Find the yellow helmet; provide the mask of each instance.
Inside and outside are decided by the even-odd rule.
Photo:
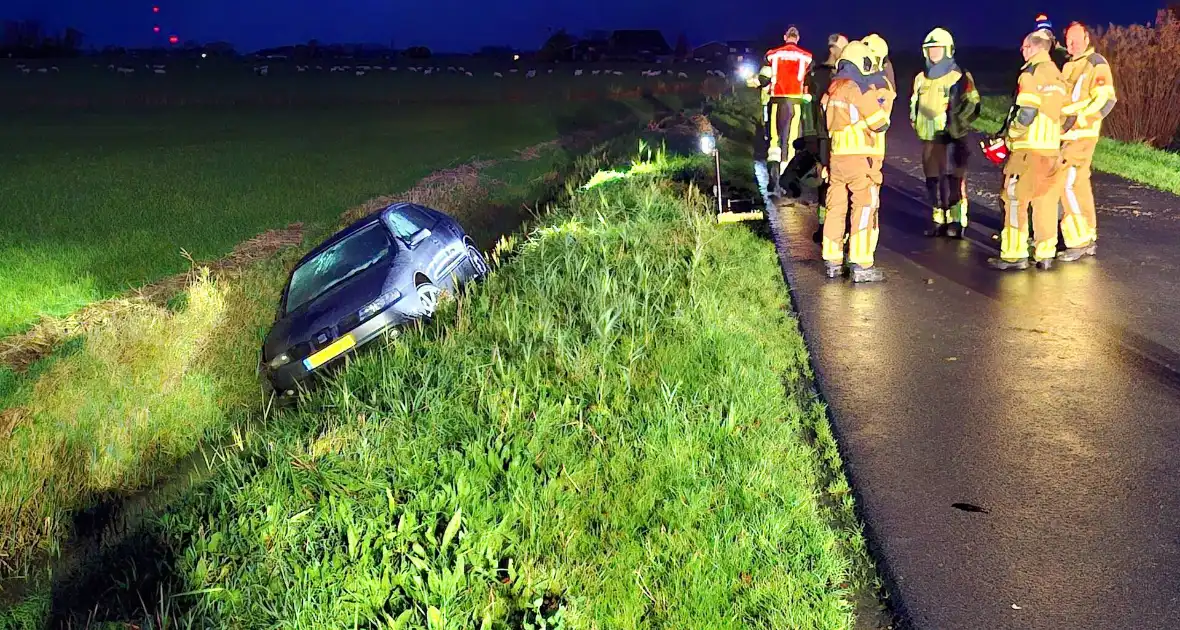
[[[942,28],[935,28],[927,34],[923,42],[923,49],[935,47],[945,47],[947,56],[953,56],[954,42],[952,35],[946,30]]]
[[[874,71],[881,71],[884,59],[889,55],[889,49],[887,43],[880,35],[874,33],[868,35],[861,40],[868,49],[873,62],[873,67]]]
[[[873,53],[863,41],[851,41],[842,51],[840,57],[840,61],[847,61],[854,65],[861,74],[867,74],[873,71]]]

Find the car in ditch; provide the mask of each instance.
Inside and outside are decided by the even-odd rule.
[[[431,316],[443,294],[457,292],[463,284],[482,278],[489,270],[483,255],[456,220],[437,210],[411,203],[394,203],[343,228],[308,253],[294,266],[281,295],[275,321],[265,339],[260,356],[260,370],[277,393],[290,397],[314,375],[358,348],[407,323]]]

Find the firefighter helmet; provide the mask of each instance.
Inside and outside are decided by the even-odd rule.
[[[952,35],[946,30],[942,28],[935,28],[927,34],[923,42],[923,48],[942,47],[946,48],[948,57],[953,55],[954,41]]]
[[[850,63],[862,74],[867,75],[873,71],[873,56],[868,46],[862,41],[852,41],[841,51],[840,61],[846,61]]]
[[[885,59],[889,53],[887,42],[879,35],[874,33],[868,35],[861,40],[868,49],[873,62],[873,71],[879,71],[883,69]]]

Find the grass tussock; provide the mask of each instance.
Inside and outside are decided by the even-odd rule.
[[[1144,142],[1123,142],[1103,136],[1099,141],[1094,157],[1093,168],[1099,171],[1114,174],[1174,194],[1180,194],[1180,154],[1156,148]],[[976,121],[976,127],[986,133],[994,133],[999,130],[1010,106],[1010,98],[1002,96],[987,96],[982,99],[983,104],[981,117]],[[1123,105],[1121,99],[1114,111],[1118,111]]]
[[[435,321],[361,356],[302,408],[244,436],[207,488],[158,521],[157,534],[175,550],[177,591],[167,598],[170,621],[183,627],[590,628],[848,628],[853,624],[848,581],[852,557],[864,550],[857,532],[834,525],[852,506],[839,466],[822,411],[801,385],[809,375],[804,346],[787,304],[773,247],[747,230],[714,226],[704,196],[665,182],[667,165],[582,192],[527,239],[502,241],[491,278],[442,311]]]

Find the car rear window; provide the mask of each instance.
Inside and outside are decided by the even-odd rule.
[[[293,273],[288,290],[285,312],[292,312],[365,269],[391,258],[395,251],[386,229],[379,224],[373,224],[354,233],[298,266]]]

